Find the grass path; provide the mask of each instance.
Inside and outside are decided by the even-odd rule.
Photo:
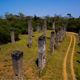
[[[28,37],[27,35],[20,35],[20,40],[18,41],[14,44],[8,43],[9,44],[0,45],[1,49],[0,54],[0,80],[2,79],[3,80],[2,77],[6,78],[7,79],[8,77],[8,80],[12,80],[13,74],[14,74],[13,71],[12,66],[11,55],[10,55],[12,51],[17,50],[15,49],[23,51],[24,55],[23,60],[23,67],[24,71],[23,69],[24,75],[23,73],[25,80],[27,79],[28,80],[39,80],[39,78],[41,78],[43,80],[64,80],[63,78],[63,63],[65,55],[66,55],[67,48],[69,48],[69,47],[70,43],[72,48],[71,49],[70,47],[71,51],[69,51],[69,53],[72,53],[73,45],[73,41],[74,43],[73,39],[74,39],[72,35],[73,34],[68,33],[63,42],[61,42],[59,48],[55,50],[56,51],[52,54],[54,55],[51,55],[50,50],[50,32],[52,31],[47,31],[46,50],[46,65],[45,69],[44,69],[42,74],[41,77],[39,77],[39,71],[37,66],[35,62],[37,58],[38,54],[38,44],[37,46],[38,37],[43,33],[39,33],[35,32],[34,35],[33,40],[33,44],[31,49],[27,47],[27,41],[26,41]],[[70,54],[70,56],[69,63],[70,61],[71,59],[72,61],[71,56],[72,54]],[[71,71],[71,67],[69,66],[70,67],[70,71]],[[65,65],[65,69],[67,66]],[[68,63],[64,63],[64,64],[67,64]],[[64,68],[64,72],[65,70]],[[71,80],[70,78],[69,80]],[[68,54],[68,51],[67,53]],[[73,68],[73,65],[72,66]],[[67,74],[67,71],[66,72]],[[70,74],[71,76],[71,73]]]
[[[67,71],[66,73],[67,70],[66,69],[67,57],[70,50],[70,49],[72,42],[72,36],[70,36],[70,40],[71,39],[67,50],[66,54],[64,58],[63,67],[63,80],[67,80]]]
[[[76,39],[74,35],[76,34],[70,33],[69,34],[71,38],[68,48],[66,54],[64,58],[63,69],[63,80],[76,80],[75,78],[74,67],[74,63],[73,65],[74,61],[73,63],[74,53],[76,43]],[[68,65],[68,66],[67,67],[67,65]],[[70,71],[69,72],[69,70],[70,70]]]
[[[70,60],[71,66],[71,72],[72,80],[77,80],[75,78],[74,67],[73,60],[75,48],[76,43],[76,39],[74,35],[74,42],[72,51],[71,58],[71,62]]]

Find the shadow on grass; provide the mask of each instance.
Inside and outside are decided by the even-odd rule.
[[[79,55],[80,53],[79,51],[78,51],[77,52]]]
[[[50,39],[50,37],[45,37],[48,39]]]
[[[80,47],[80,43],[78,43],[79,48]]]
[[[38,68],[38,57],[35,62]]]
[[[80,65],[80,61],[78,60],[77,61]]]

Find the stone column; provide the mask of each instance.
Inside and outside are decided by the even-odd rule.
[[[52,30],[55,31],[55,22],[53,22]]]
[[[40,26],[37,26],[37,32],[40,32],[41,30]]]
[[[63,32],[62,30],[63,34],[62,33],[63,37],[63,41],[66,36],[66,29],[67,28],[63,27]]]
[[[32,44],[32,37],[33,31],[32,24],[32,20],[30,18],[28,21],[28,47],[31,48]]]
[[[44,20],[43,31],[43,35],[46,36],[47,27],[47,23],[45,19]]]
[[[79,29],[78,35],[79,45],[80,43],[80,31]]]
[[[10,32],[11,36],[11,43],[15,43],[15,35],[14,31],[12,31]]]
[[[60,35],[59,42],[62,42],[63,38],[63,28],[60,28],[59,33]]]
[[[52,54],[54,52],[54,48],[55,40],[55,34],[53,30],[51,33],[50,44],[50,50]]]
[[[45,38],[46,40],[45,36],[40,36],[38,40],[38,65],[40,70],[43,70],[44,66],[45,68],[46,60],[46,51],[45,53],[46,49],[46,42]]]
[[[61,30],[61,40],[59,41],[63,41],[66,35],[66,31],[65,27],[62,27]]]
[[[58,47],[60,43],[59,44],[60,38],[60,34],[58,29],[56,32],[55,43],[55,47],[58,48]]]
[[[16,50],[14,51],[13,51],[12,55],[11,53],[12,59],[13,69],[15,76],[15,80],[22,80],[22,71],[23,59],[23,52]]]

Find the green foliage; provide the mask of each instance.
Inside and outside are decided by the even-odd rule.
[[[10,25],[7,20],[3,19],[1,19],[0,22],[0,44],[10,42],[11,37],[10,39],[10,33],[11,29],[13,29]],[[18,32],[16,28],[15,35],[15,40],[19,39],[18,38]]]
[[[40,26],[42,30],[44,22],[43,19],[44,21],[44,17],[39,17],[35,15],[33,16],[25,16],[24,14],[20,13],[18,15],[14,15],[10,13],[6,13],[4,17],[0,17],[0,43],[3,43],[11,41],[10,40],[10,34],[9,33],[11,29],[15,30],[17,32],[14,34],[23,34],[28,33],[28,24],[27,24],[29,17],[32,17],[32,26],[34,31],[38,30],[37,29],[37,26]],[[56,15],[53,17],[49,16],[45,16],[45,18],[47,22],[47,26],[48,30],[51,30],[53,25],[53,22],[55,22],[56,29],[57,28],[63,27],[63,26],[67,28],[68,31],[71,31],[78,32],[78,31],[80,28],[80,17],[78,18],[71,17],[73,16],[69,13],[68,15],[67,13],[68,17],[64,17],[57,15]],[[16,35],[17,40],[18,39],[18,35]]]
[[[77,38],[76,51],[75,58],[74,56],[75,66],[75,71],[77,80],[80,80],[80,44],[78,40],[78,36],[75,38]]]

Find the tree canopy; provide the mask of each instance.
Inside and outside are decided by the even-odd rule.
[[[28,22],[27,24],[29,17],[32,17],[32,22],[33,30],[36,31],[37,26],[40,26],[42,29],[44,22],[43,24],[44,17],[39,17],[35,15],[33,16],[26,16],[22,13],[20,13],[17,15],[12,14],[10,13],[6,13],[4,17],[0,17],[0,44],[10,42],[10,31],[13,30],[15,31],[15,39],[18,40],[19,39],[18,35],[20,34],[24,34],[28,33]],[[69,12],[66,17],[63,17],[59,15],[55,15],[54,17],[52,16],[45,16],[45,18],[47,22],[47,28],[51,30],[53,25],[53,22],[55,22],[56,29],[57,28],[62,27],[66,27],[67,31],[71,31],[78,32],[80,29],[80,17],[76,18],[74,18]]]

